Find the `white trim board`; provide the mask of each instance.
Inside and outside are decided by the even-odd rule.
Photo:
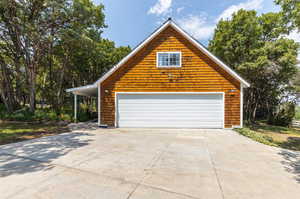
[[[223,125],[223,129],[225,129],[225,93],[223,92],[115,92],[115,120],[114,125],[117,129],[118,127],[118,96],[123,94],[124,95],[156,95],[154,94],[161,95],[222,95],[223,104],[222,109],[223,115],[223,119],[222,123]]]
[[[182,52],[180,51],[160,51],[156,53],[156,67],[159,68],[178,68],[182,67]],[[169,54],[174,53],[178,53],[179,55],[179,65],[177,66],[159,66],[159,54],[163,54],[164,53],[171,53]]]
[[[111,69],[103,76],[94,83],[96,85],[102,82],[108,78],[111,75],[120,67],[125,63],[140,50],[160,33],[168,27],[170,26],[172,27],[179,32],[187,39],[195,45],[198,49],[209,57],[221,67],[236,79],[244,86],[242,87],[249,87],[250,85],[248,82],[241,77],[234,71],[228,66],[219,59],[205,48],[205,47],[188,34],[181,28],[171,20],[169,19],[159,28],[145,40],[139,45],[130,53],[125,57],[116,65]]]
[[[78,91],[82,90],[89,89],[97,88],[97,85],[93,84],[89,85],[73,88],[67,89],[66,88],[66,92],[71,92]]]
[[[240,128],[243,128],[243,102],[244,104],[243,100],[244,96],[243,90],[243,88],[241,85],[240,90]]]

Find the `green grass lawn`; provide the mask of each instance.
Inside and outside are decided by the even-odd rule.
[[[5,144],[21,141],[37,138],[45,136],[54,135],[59,134],[64,132],[68,132],[68,128],[65,126],[58,126],[54,124],[40,124],[36,123],[16,122],[1,122],[0,120],[0,145]]]
[[[285,148],[288,149],[300,151],[300,128],[292,127],[284,127],[268,125],[264,123],[260,123],[258,124],[249,126],[245,126],[245,128],[239,129],[235,129],[237,132],[254,140],[268,145]]]

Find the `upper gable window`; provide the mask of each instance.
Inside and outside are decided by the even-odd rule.
[[[181,67],[181,52],[158,52],[157,55],[157,67]]]

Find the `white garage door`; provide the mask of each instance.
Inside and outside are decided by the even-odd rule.
[[[223,110],[223,94],[117,94],[117,109],[116,119],[118,127],[144,127],[167,128],[223,128],[223,121],[224,117]]]

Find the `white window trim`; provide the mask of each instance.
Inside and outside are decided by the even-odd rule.
[[[182,53],[179,51],[159,51],[161,52],[157,52],[156,55],[156,66],[159,68],[177,68],[182,67]],[[170,66],[159,66],[159,54],[163,54],[164,53],[178,53],[180,57],[179,58],[179,65],[177,66],[178,65]]]

